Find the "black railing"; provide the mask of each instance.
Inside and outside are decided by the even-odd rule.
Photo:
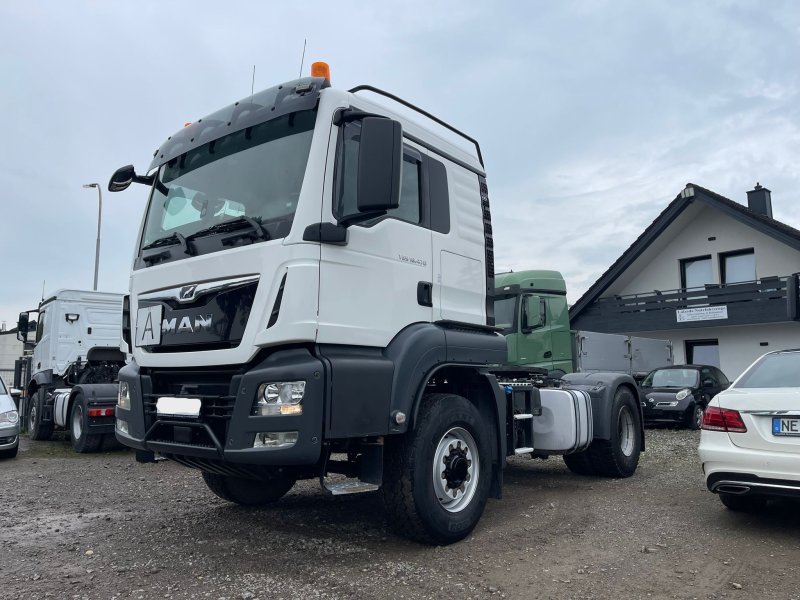
[[[691,327],[705,327],[783,322],[788,320],[787,305],[787,277],[769,277],[754,281],[731,284],[712,284],[699,288],[668,290],[655,290],[649,293],[613,296],[600,298],[584,310],[573,324],[573,328],[602,332],[621,333],[664,330]]]

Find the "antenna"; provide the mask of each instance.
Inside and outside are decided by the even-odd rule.
[[[42,289],[42,293],[41,298],[42,302],[44,299],[45,291],[45,285],[46,281],[44,280],[43,279]]]
[[[304,58],[305,56],[307,39],[305,37],[304,39],[304,43],[301,60],[300,71],[298,77],[298,78],[302,78],[302,73],[304,62]]]
[[[254,83],[256,66],[255,64],[253,67],[252,79],[251,84],[251,104],[253,99],[254,93]]]

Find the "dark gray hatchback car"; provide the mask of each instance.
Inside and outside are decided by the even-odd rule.
[[[640,385],[643,398],[642,405],[644,421],[648,423],[678,423],[693,429],[700,429],[705,408],[710,400],[718,393],[730,386],[730,382],[718,367],[706,365],[682,365],[660,368],[648,374]]]

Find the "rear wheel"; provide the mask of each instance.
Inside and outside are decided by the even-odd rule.
[[[88,432],[88,409],[83,394],[77,393],[73,401],[70,420],[70,437],[72,446],[75,452],[82,453],[88,453],[98,451],[102,442],[102,435],[90,435]]]
[[[482,514],[488,497],[491,480],[491,435],[484,420],[475,406],[463,397],[452,394],[431,394],[423,398],[415,428],[401,438],[387,440],[383,485],[383,501],[391,523],[401,534],[418,541],[431,544],[448,544],[463,539],[472,531]]]
[[[28,432],[31,440],[41,441],[45,441],[51,438],[53,431],[53,422],[43,422],[44,407],[45,401],[45,388],[38,388],[31,400],[28,418]]]
[[[620,387],[615,394],[611,412],[611,440],[595,439],[585,451],[564,456],[564,461],[570,470],[580,475],[596,475],[619,478],[632,476],[637,469],[641,448],[641,423],[635,397],[628,387]]]
[[[766,507],[767,499],[762,496],[758,496],[740,495],[724,493],[718,493],[720,500],[729,510],[740,512],[757,512],[761,511]]]
[[[202,476],[209,489],[222,499],[242,505],[249,506],[258,506],[275,502],[284,496],[293,486],[296,481],[295,477],[284,472],[277,472],[268,479],[264,480],[249,479],[211,473],[203,471]]]
[[[703,406],[699,404],[695,404],[687,410],[685,420],[687,427],[693,430],[697,430],[701,429],[704,412]]]

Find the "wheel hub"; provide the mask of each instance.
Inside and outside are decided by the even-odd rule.
[[[460,427],[453,427],[440,440],[434,453],[434,459],[432,472],[434,492],[441,506],[449,512],[457,512],[464,509],[471,502],[476,490],[480,467],[475,440],[467,430]]]

